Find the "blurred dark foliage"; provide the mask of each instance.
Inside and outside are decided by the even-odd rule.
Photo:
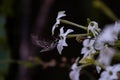
[[[80,54],[80,50],[82,46],[82,43],[78,43],[73,39],[68,40],[67,42],[69,46],[63,50],[62,56],[58,54],[56,48],[50,51],[40,53],[41,47],[39,46],[34,45],[31,39],[31,34],[34,34],[38,39],[51,39],[51,29],[53,25],[55,22],[58,11],[66,11],[67,16],[63,18],[65,19],[82,25],[87,25],[87,18],[89,18],[98,22],[100,27],[103,28],[102,26],[106,24],[113,23],[113,21],[111,20],[102,12],[93,7],[92,2],[92,0],[2,0],[0,4],[1,8],[0,12],[4,15],[5,15],[7,20],[5,25],[7,36],[8,41],[11,52],[11,59],[16,60],[27,60],[29,56],[40,57],[43,61],[48,62],[53,59],[57,60],[57,65],[53,67],[51,67],[43,68],[42,65],[38,66],[28,69],[19,67],[20,65],[13,63],[10,64],[10,68],[9,69],[7,77],[6,75],[6,80],[69,80],[69,76],[70,66],[73,62],[71,62],[73,58],[75,58],[78,56],[83,56],[81,55]],[[101,0],[109,7],[110,7],[117,16],[120,17],[120,7],[119,5],[120,1],[118,0]],[[71,28],[75,29],[76,33],[80,32],[83,33],[85,32],[79,29],[72,26],[64,24],[61,24],[61,26],[64,25],[69,27],[67,28]],[[65,64],[66,65],[68,64],[69,67],[64,66],[61,61],[61,59],[63,56],[67,58],[67,62]],[[87,79],[83,77],[83,80],[89,80]],[[25,79],[22,78],[24,77]]]

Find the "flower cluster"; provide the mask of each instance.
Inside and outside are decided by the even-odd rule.
[[[71,21],[62,20],[63,22],[77,27],[79,26],[79,28],[86,30],[86,34],[69,34],[75,31],[72,29],[67,29],[65,33],[64,28],[65,27],[60,27],[60,32],[58,36],[59,38],[57,45],[57,49],[60,54],[61,54],[64,47],[64,46],[68,46],[67,42],[66,44],[66,39],[70,37],[74,37],[78,38],[78,36],[84,37],[83,39],[82,37],[83,44],[83,48],[81,50],[80,54],[81,54],[84,56],[80,59],[77,58],[76,62],[72,65],[71,69],[72,69],[69,75],[71,80],[79,80],[80,72],[83,68],[88,66],[91,65],[95,65],[96,67],[96,71],[100,74],[100,78],[98,80],[119,80],[118,73],[120,70],[120,64],[111,65],[111,61],[114,56],[118,54],[119,50],[116,48],[120,46],[120,44],[117,44],[120,42],[119,38],[120,28],[120,24],[119,22],[115,22],[115,24],[107,25],[102,31],[99,27],[97,22],[95,21],[90,21],[87,26],[83,26],[70,22]],[[58,15],[56,19],[56,23],[54,25],[52,29],[52,34],[54,37],[56,27],[59,27],[61,20],[60,18],[66,16],[65,11],[61,11],[57,13],[59,14]],[[98,56],[96,59],[95,56],[98,55]],[[79,66],[76,64],[80,64]]]

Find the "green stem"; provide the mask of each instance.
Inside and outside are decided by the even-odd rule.
[[[87,30],[87,34],[88,36],[90,32],[88,31],[90,30]]]
[[[60,19],[60,22],[63,23],[75,26],[82,29],[87,30],[87,27],[80,25],[77,24],[66,20]]]
[[[90,63],[82,65],[79,67],[82,68],[92,65],[93,64]]]
[[[93,3],[94,7],[99,9],[105,13],[110,19],[114,21],[118,20],[117,16],[113,13],[113,11],[100,0],[94,0]]]
[[[95,61],[94,63],[95,65],[100,67],[105,70],[106,70],[106,67],[98,62]],[[90,65],[93,65],[93,63],[87,63],[80,66],[80,68],[82,68],[86,67]]]
[[[94,64],[100,67],[105,70],[106,70],[106,67],[98,62],[96,60]]]
[[[83,36],[81,37],[86,36],[88,35],[86,34],[71,34],[66,36],[68,37],[66,38],[71,38],[79,36]]]

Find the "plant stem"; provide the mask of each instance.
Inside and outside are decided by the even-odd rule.
[[[79,36],[83,36],[81,37],[86,36],[88,35],[86,34],[71,34],[66,36],[68,37],[66,38],[71,38]]]
[[[100,0],[94,0],[93,3],[93,5],[94,7],[99,9],[105,13],[110,19],[114,21],[118,20],[117,16],[113,13],[113,11]]]
[[[73,22],[61,19],[60,18],[60,22],[63,23],[75,26],[82,29],[87,30],[87,27],[74,23]]]
[[[93,64],[90,63],[82,65],[79,67],[83,68],[91,65]]]
[[[96,61],[95,62],[94,64],[100,67],[105,70],[106,70],[105,66]]]

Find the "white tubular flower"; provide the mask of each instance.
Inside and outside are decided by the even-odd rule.
[[[98,62],[103,65],[105,66],[109,66],[113,57],[115,53],[115,50],[111,48],[110,49],[107,45],[105,46],[104,47],[102,50],[101,49],[99,55],[97,59],[97,63]],[[100,73],[101,69],[99,66],[96,66],[97,72]]]
[[[106,67],[106,70],[102,72],[100,77],[99,80],[118,80],[118,78],[117,74],[120,70],[120,64],[115,65]]]
[[[55,29],[58,25],[59,23],[60,25],[60,18],[66,16],[65,11],[61,11],[57,13],[59,14],[58,15],[56,19],[56,23],[53,25],[52,30],[52,35],[54,35],[54,31]]]
[[[101,50],[97,59],[97,61],[105,66],[109,66],[113,57],[115,53],[115,50],[106,46],[107,47],[103,47],[105,48]]]
[[[63,50],[63,46],[68,46],[66,42],[66,36],[70,33],[74,31],[75,30],[69,29],[64,33],[64,29],[63,28],[65,27],[61,27],[60,30],[60,36],[59,34],[60,40],[58,41],[57,48],[59,53],[61,54],[62,50]]]
[[[77,62],[75,62],[72,66],[71,68],[72,70],[69,74],[71,80],[81,80],[79,79],[80,73],[81,68],[77,66]]]
[[[97,59],[97,61],[105,66],[109,66],[112,58],[113,57],[115,53],[115,49],[109,47],[108,45],[114,45],[115,41],[118,39],[118,35],[120,32],[120,23],[118,23],[116,22],[114,26],[114,24],[105,26],[105,28],[97,38],[95,42],[95,49],[99,50],[100,51],[99,56]]]
[[[88,30],[90,30],[93,34],[94,38],[95,37],[99,34],[101,30],[98,26],[98,23],[94,21],[91,21],[88,26]]]
[[[96,53],[96,51],[93,46],[95,41],[96,40],[90,39],[92,40],[88,39],[85,39],[83,42],[83,47],[81,51],[81,54],[84,54],[84,57],[88,56],[89,53],[93,53],[92,54]]]
[[[95,43],[95,48],[98,50],[100,50],[104,48],[105,44],[114,45],[115,40],[119,39],[118,38],[118,34],[120,33],[120,23],[118,23],[116,22],[114,26],[114,24],[105,26],[105,28],[97,38],[96,42]]]

